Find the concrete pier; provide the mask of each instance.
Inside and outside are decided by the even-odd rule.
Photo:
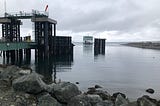
[[[8,14],[4,17],[0,17],[0,24],[2,24],[2,38],[0,42],[0,50],[3,51],[3,56],[5,60],[7,57],[7,61],[9,64],[10,58],[12,62],[10,63],[16,63],[16,61],[26,59],[24,60],[31,61],[29,60],[31,57],[31,49],[35,49],[35,60],[40,57],[44,58],[48,58],[50,55],[54,56],[68,54],[73,54],[73,46],[71,37],[68,37],[56,36],[56,27],[57,21],[48,17],[48,13],[46,12],[41,12],[33,10],[32,13],[28,13],[22,12],[13,14],[7,13]],[[23,18],[24,19],[30,19],[34,26],[33,33],[34,31],[35,38],[35,42],[32,42],[31,40],[31,36],[25,36],[23,41],[20,32]]]

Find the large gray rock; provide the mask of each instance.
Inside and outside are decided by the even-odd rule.
[[[19,74],[22,75],[27,75],[32,73],[32,70],[30,69],[20,69]]]
[[[150,88],[145,91],[152,94],[155,92],[154,89]]]
[[[95,85],[95,87],[96,89],[101,88],[103,88],[99,85]]]
[[[157,106],[160,106],[160,100],[158,101],[157,102]]]
[[[45,89],[46,91],[50,93],[54,92],[54,89],[57,85],[54,83],[47,85]]]
[[[9,87],[10,85],[11,87],[12,83],[13,80],[18,78],[24,75],[29,74],[31,73],[31,69],[27,69],[26,71],[26,69],[22,69],[16,66],[12,65],[4,66],[0,65],[0,79],[1,81],[5,81],[6,83],[6,85],[7,83]]]
[[[116,99],[119,94],[124,98],[126,98],[126,95],[120,92],[117,92],[113,94],[111,98],[113,102],[114,100],[114,103]]]
[[[147,95],[142,96],[147,99],[156,104],[157,104],[158,101],[157,100],[152,98]]]
[[[95,105],[96,106],[114,106],[113,102],[112,101],[108,101],[107,100],[100,102]]]
[[[15,102],[15,106],[27,106],[36,103],[36,98],[33,95],[30,95],[30,94],[21,93],[21,95],[16,95],[16,97],[14,102]],[[16,94],[17,94],[17,91]],[[13,96],[12,97],[13,97]],[[13,99],[13,98],[12,98]]]
[[[129,102],[128,104],[124,104],[120,106],[138,106],[137,102],[135,100],[134,102]]]
[[[98,95],[104,100],[111,100],[111,95],[106,91],[101,90],[97,90],[91,91],[90,90],[86,93],[89,94],[93,94]]]
[[[20,91],[29,93],[33,94],[37,94],[43,91],[44,89],[45,91],[46,84],[41,80],[41,76],[39,74],[35,73],[31,73],[31,74],[23,76],[19,78],[14,80],[13,83],[13,85],[12,85],[15,91]]]
[[[22,92],[16,92],[11,89],[6,92],[1,92],[0,97],[0,106],[34,106],[31,104],[36,104],[37,101],[35,96],[33,95]]]
[[[144,96],[140,98],[138,98],[137,102],[138,106],[156,106],[157,102],[156,100],[151,98],[148,96]]]
[[[130,102],[128,100],[124,98],[121,94],[118,94],[115,102],[115,106],[121,106],[126,105]]]
[[[99,95],[87,95],[88,99],[91,104],[92,106],[93,104],[93,106],[102,101],[102,100]]]
[[[48,94],[44,95],[38,98],[38,105],[36,106],[62,106],[57,100]]]
[[[61,83],[54,85],[53,86],[53,87],[50,93],[53,95],[51,96],[53,96],[59,101],[63,103],[67,103],[69,100],[75,96],[79,95],[81,93],[76,85],[72,83],[68,82],[61,82]]]
[[[69,101],[68,106],[98,106],[96,104],[103,101],[102,100],[99,96],[100,95],[86,95],[82,94],[80,95],[79,95],[73,98]]]
[[[33,71],[32,70],[28,68],[29,69],[23,69],[18,67],[14,65],[7,65],[9,66],[1,67],[0,65],[0,79],[12,78],[11,77],[14,79],[19,77],[23,75],[29,74]]]
[[[14,79],[19,77],[20,75],[19,74],[20,68],[16,67],[18,66],[10,65],[12,66],[1,67],[0,79],[12,79],[10,78]]]

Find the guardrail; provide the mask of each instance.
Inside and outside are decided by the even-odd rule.
[[[32,12],[26,12],[22,11],[15,13],[5,13],[5,17],[27,17],[40,16],[49,16],[49,13],[44,11],[40,11],[32,10]]]

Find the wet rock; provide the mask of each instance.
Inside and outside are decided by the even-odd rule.
[[[33,103],[32,106],[37,106],[37,104],[35,103]]]
[[[56,98],[59,102],[63,103],[67,103],[69,100],[75,96],[79,95],[81,93],[76,85],[72,83],[68,82],[62,82],[58,84],[57,84],[54,86],[53,87],[50,93],[51,93],[52,96]]]
[[[3,94],[0,94],[0,95],[4,95],[3,96],[0,100],[1,105],[0,106],[8,106],[12,105],[17,106],[32,106],[30,105],[36,102],[36,99],[33,95],[27,94],[23,92],[16,92],[11,89],[9,90]]]
[[[117,97],[119,94],[124,98],[126,98],[126,95],[122,93],[118,92],[116,93],[114,93],[111,98],[113,102],[114,101],[115,101]]]
[[[72,99],[68,104],[67,106],[92,106],[91,103],[90,104],[87,100],[76,97],[77,98]]]
[[[160,100],[158,101],[157,102],[157,106],[160,106]]]
[[[5,80],[9,80],[7,81],[13,80],[21,76],[19,73],[20,70],[21,69],[16,66],[12,65],[10,66],[5,67],[7,68],[2,68],[1,71],[0,75],[0,79]]]
[[[94,105],[102,101],[102,100],[99,95],[87,95],[89,99],[89,102],[92,104],[90,105]]]
[[[95,87],[92,87],[88,88],[87,94],[94,94],[96,91]]]
[[[102,100],[99,95],[87,95],[88,98],[90,103],[92,104],[90,105],[94,105],[100,102],[102,102]]]
[[[62,106],[57,100],[48,94],[44,95],[38,98],[38,105],[36,106]]]
[[[3,64],[0,64],[0,68],[7,68],[7,65]]]
[[[20,75],[26,75],[31,74],[32,70],[28,69],[21,69],[19,72]]]
[[[113,106],[115,105],[111,102],[113,101],[109,101],[105,100],[107,101],[103,101],[96,104],[95,106]]]
[[[131,102],[125,105],[121,105],[124,106],[138,106],[137,102],[135,101],[133,102]]]
[[[54,91],[54,89],[57,85],[54,83],[47,85],[45,88],[46,91],[50,93]]]
[[[150,88],[145,91],[152,94],[154,93],[154,90],[151,88]]]
[[[13,65],[7,65],[9,66],[1,67],[0,68],[0,79],[8,79],[12,77],[12,79],[15,79],[23,75],[29,74],[33,71],[32,70],[28,68],[29,69],[23,69]]]
[[[21,76],[19,73],[20,68],[16,67],[18,66],[10,65],[12,66],[0,67],[0,81],[1,85],[0,86],[3,87],[11,87],[12,83],[13,80]]]
[[[99,85],[95,85],[96,90],[98,88],[103,88]]]
[[[102,99],[97,95],[86,95],[83,94],[76,96],[69,101],[68,106],[96,106],[97,103],[102,102]]]
[[[24,106],[28,104],[26,104],[26,100],[24,100],[24,99],[19,97],[20,98],[16,98],[15,102],[16,106]]]
[[[137,102],[135,100],[134,102],[130,102],[127,104],[119,105],[122,106],[138,106]]]
[[[138,106],[156,106],[157,102],[156,100],[151,98],[148,96],[144,96],[142,97],[137,99],[137,102]]]
[[[76,82],[76,84],[79,84],[79,82]]]
[[[33,94],[37,94],[43,91],[44,89],[45,91],[46,84],[42,81],[40,76],[38,75],[40,74],[35,73],[31,73],[31,74],[23,76],[19,78],[14,80],[13,83],[13,87],[15,91],[20,91]]]
[[[104,100],[111,100],[111,95],[106,91],[100,90],[96,90],[94,91],[90,92],[92,91],[87,92],[87,94],[93,94],[98,95]]]
[[[1,90],[5,90],[6,88],[6,90],[10,88],[11,88],[12,82],[11,80],[7,79],[0,79],[0,86]]]
[[[156,104],[157,102],[157,100],[149,97],[148,95],[145,95],[142,97],[146,98],[152,102]]]
[[[115,105],[116,106],[126,105],[130,102],[128,100],[124,98],[121,94],[118,94],[116,98]]]

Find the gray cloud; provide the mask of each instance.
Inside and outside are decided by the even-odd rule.
[[[61,30],[71,30],[76,32],[87,31],[103,31],[108,30],[129,31],[151,25],[151,23],[160,17],[160,13],[157,11],[160,9],[158,5],[156,4],[160,3],[158,0],[147,0],[151,2],[147,2],[143,0],[139,2],[136,0],[129,0],[131,1],[125,0],[118,0],[120,1],[114,0],[103,0],[99,2],[90,1],[86,1],[82,0],[75,2],[72,4],[71,0],[69,0],[70,2],[61,7],[57,14],[59,14],[57,18],[59,21],[59,27],[57,27]],[[71,6],[74,5],[73,7]],[[148,6],[153,6],[151,7]]]
[[[109,34],[109,36],[116,36],[124,38],[130,36],[134,36],[132,35],[139,36],[141,36],[136,38],[144,38],[144,36],[148,37],[148,39],[155,38],[157,39],[160,33],[158,29],[160,26],[160,10],[159,3],[160,5],[160,0],[26,0],[7,0],[7,10],[8,12],[19,11],[31,11],[32,9],[43,10],[47,4],[49,5],[49,9],[50,15],[51,18],[55,18],[58,22],[58,23],[57,27],[59,31],[66,31],[73,32],[68,34],[73,34],[73,36],[76,36],[76,33],[79,34],[82,32],[95,32],[99,34],[104,32],[106,31],[110,32],[111,31],[116,31],[119,33],[115,34]],[[1,5],[1,9],[2,8],[0,12],[2,13],[3,7],[3,2],[5,0],[2,0],[1,2],[0,0]],[[151,32],[147,33],[147,30]],[[28,25],[24,26],[27,27]],[[144,34],[146,35],[141,35]]]

